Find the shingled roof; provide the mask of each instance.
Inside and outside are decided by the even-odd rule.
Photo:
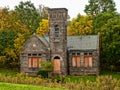
[[[68,36],[67,39],[67,44],[68,50],[93,50],[97,49],[98,45],[98,42],[99,38],[98,40],[99,36],[97,35],[84,35],[82,36]]]
[[[95,50],[99,47],[98,46],[99,35],[84,35],[80,36],[67,36],[67,46],[68,50]],[[44,41],[42,42],[47,46],[49,46],[49,37],[38,37],[42,40],[40,41]]]

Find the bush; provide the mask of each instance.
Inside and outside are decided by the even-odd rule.
[[[48,74],[52,71],[46,70],[41,70],[36,74],[39,75],[44,78],[48,78]]]
[[[40,77],[48,78],[49,73],[52,72],[53,67],[53,63],[51,62],[41,62],[40,65],[41,63],[41,67],[38,73],[38,75],[42,76]]]
[[[0,56],[0,67],[5,67],[5,65],[6,57],[4,56]]]

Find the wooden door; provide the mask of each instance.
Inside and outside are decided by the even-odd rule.
[[[60,59],[54,59],[54,72],[60,72]]]

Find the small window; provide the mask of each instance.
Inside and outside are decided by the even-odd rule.
[[[89,54],[91,57],[92,53],[92,52],[90,52]]]
[[[73,56],[75,56],[75,53],[72,53]]]
[[[87,52],[85,52],[84,55],[87,55]]]
[[[38,56],[41,56],[41,54],[38,54]]]
[[[55,30],[55,37],[59,37],[59,29],[58,25],[56,25],[54,26]]]
[[[31,56],[31,54],[28,54],[28,56]]]
[[[32,54],[32,56],[37,56],[37,54]]]
[[[77,53],[77,56],[81,55],[79,54],[81,53]]]

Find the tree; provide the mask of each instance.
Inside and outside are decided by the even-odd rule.
[[[49,21],[45,19],[43,19],[42,22],[39,23],[39,26],[36,31],[37,35],[42,36],[49,31]]]
[[[92,21],[90,16],[83,16],[79,14],[78,14],[77,18],[73,18],[71,22],[69,22],[68,27],[68,35],[83,35],[90,34],[91,33],[92,25]]]
[[[48,7],[45,7],[45,6],[41,4],[40,6],[39,4],[38,12],[40,16],[41,20],[44,19],[48,19]]]
[[[21,1],[18,6],[15,6],[15,10],[18,14],[19,15],[19,19],[21,20],[24,25],[26,25],[29,30],[31,34],[35,32],[35,31],[39,25],[40,20],[41,20],[38,12],[33,3],[30,2],[32,1],[21,2],[23,1]]]
[[[5,54],[5,48],[9,47],[7,48],[13,48],[14,47],[13,42],[14,44],[14,40],[17,34],[17,32],[11,31],[4,30],[0,31],[0,49],[1,53],[0,51],[0,56],[4,56]]]
[[[109,70],[114,68],[114,70],[120,70],[120,55],[119,57],[120,53],[120,49],[119,51],[120,45],[120,35],[119,37],[120,33],[120,14],[116,13],[101,13],[99,14],[95,17],[93,25],[94,25],[95,29],[94,34],[97,34],[99,31],[101,38],[101,45],[100,43],[101,47],[101,64],[104,69],[107,67],[108,70],[109,68]]]
[[[7,8],[3,8],[0,13],[1,13],[1,15],[0,22],[1,20],[0,25],[0,31],[3,30],[13,31],[23,33],[27,33],[28,35],[29,31],[25,25],[19,20],[19,16],[18,16],[17,12],[13,11],[11,11]]]
[[[114,1],[112,0],[89,0],[89,4],[85,6],[85,9],[84,10],[86,14],[89,14],[93,16],[97,15],[98,13],[105,12],[114,12],[116,10]]]
[[[7,66],[7,67],[14,68],[12,67],[16,68],[19,68],[19,63],[20,65],[19,59],[20,55],[20,51],[25,41],[24,35],[23,35],[19,33],[18,33],[14,40],[14,43],[13,48],[7,47],[4,49],[5,53],[5,55],[7,58],[5,62]]]

